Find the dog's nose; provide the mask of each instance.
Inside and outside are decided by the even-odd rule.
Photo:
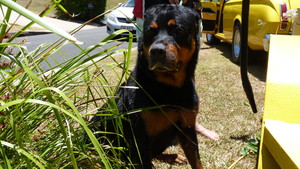
[[[176,71],[177,71],[178,67],[178,65],[176,61],[176,55],[174,50],[171,50],[172,48],[163,43],[156,43],[152,45],[149,50],[149,59],[148,57],[149,68],[150,70],[154,70],[159,72]]]
[[[148,62],[149,60],[149,69],[152,70],[160,71],[164,71],[168,70],[166,62],[166,49],[165,45],[164,45],[160,43],[156,43],[158,44],[153,44],[150,48],[149,54],[150,56]]]
[[[166,49],[165,45],[164,45],[160,43],[156,44],[155,44],[151,46],[150,51],[150,55],[152,59],[161,59],[161,58],[166,56]]]

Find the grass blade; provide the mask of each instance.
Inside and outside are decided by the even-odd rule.
[[[22,154],[35,163],[39,168],[44,169],[45,169],[45,166],[36,159],[34,158],[36,157],[34,157],[24,150],[13,144],[0,140],[0,144],[10,148]]]

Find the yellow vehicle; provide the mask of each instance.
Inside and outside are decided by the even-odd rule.
[[[250,0],[248,39],[248,45],[251,50],[263,50],[268,51],[268,41],[271,34],[291,34],[291,18],[286,18],[286,13],[291,9],[295,9],[300,7],[300,0]],[[240,56],[240,43],[242,18],[241,14],[242,8],[242,0],[202,0],[203,28],[203,33],[206,33],[206,39],[209,44],[214,44],[218,43],[222,40],[232,44],[232,61],[239,64]]]

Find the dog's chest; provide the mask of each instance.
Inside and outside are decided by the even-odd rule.
[[[165,111],[145,111],[141,112],[141,116],[145,124],[147,135],[151,137],[156,135],[169,128],[170,126],[174,125],[179,122],[180,126],[184,127],[194,127],[195,123],[196,116],[196,112],[194,111],[181,111],[171,110],[167,110]]]

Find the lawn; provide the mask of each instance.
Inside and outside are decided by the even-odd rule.
[[[52,6],[52,1],[50,0],[31,0],[33,1],[27,0],[17,0],[17,3],[23,6],[24,7],[28,6],[28,9],[33,12],[37,14],[40,14],[45,8],[50,6],[51,4]],[[53,17],[55,16],[55,10],[51,11],[48,15],[48,16]]]
[[[232,168],[241,169],[251,169],[255,168],[257,154],[250,151],[248,155],[238,161],[242,156],[241,151],[252,138],[257,138],[260,134],[264,96],[266,72],[266,61],[259,58],[255,64],[249,66],[249,74],[259,112],[255,114],[252,113],[246,97],[243,90],[240,78],[239,67],[229,60],[231,51],[228,44],[222,43],[217,46],[208,46],[203,39],[200,53],[195,80],[197,89],[200,99],[200,103],[198,121],[207,128],[215,131],[220,134],[221,138],[219,141],[213,141],[203,137],[199,136],[199,146],[201,155],[201,159],[205,168],[214,169],[218,169],[229,168],[233,163],[237,162]],[[51,140],[51,136],[56,136],[58,141],[62,135],[52,132],[57,128],[56,123],[49,122],[48,127],[44,124],[42,132],[47,134],[39,134],[35,133],[39,138],[33,138],[36,143],[31,140],[31,143],[37,144],[48,151],[48,147],[44,146],[48,144],[47,139]],[[68,87],[65,83],[65,78],[70,78],[70,86],[75,88],[71,76],[73,72],[71,70],[65,75],[61,73],[61,76],[49,80],[49,84],[56,85],[60,87]],[[91,68],[82,73],[89,83],[98,78],[96,75],[103,73],[101,72],[90,72]],[[79,90],[72,89],[68,96],[77,101],[76,104],[82,106],[85,99],[79,100],[80,95],[76,95]],[[180,166],[176,165],[171,166],[167,164],[155,161],[156,168],[189,168],[189,165]],[[33,6],[42,6],[50,1],[34,1],[32,10],[41,9]],[[168,153],[178,153],[183,154],[179,147],[175,146],[167,150]],[[107,74],[108,80],[118,79],[114,77],[116,72],[110,71],[114,74]],[[131,66],[135,64],[136,51],[132,54]],[[119,60],[123,60],[123,54],[119,55],[113,55],[114,59]],[[98,62],[102,65],[116,66],[111,62]],[[31,148],[33,152],[41,149],[30,147],[24,141],[25,148]],[[32,116],[29,111],[33,111],[29,105],[26,111],[28,111],[28,119]],[[24,111],[16,112],[18,116],[22,120]],[[22,92],[31,92],[27,91],[20,91],[19,89],[15,91],[22,93],[21,98],[25,97]],[[58,104],[65,105],[65,100],[59,100]],[[54,120],[54,116],[49,111],[49,117]],[[0,125],[9,125],[8,123],[0,121]],[[89,88],[95,88],[98,87],[87,85],[87,92]],[[55,145],[53,140],[52,149],[56,149]],[[52,154],[51,158],[56,155],[60,158],[59,154]],[[68,162],[64,161],[59,165],[64,165]],[[29,130],[24,133],[31,135]],[[90,99],[91,96],[87,96],[86,100]],[[110,3],[111,4],[120,2],[115,1]],[[40,119],[33,121],[39,123]],[[98,66],[102,70],[104,66]],[[87,75],[93,75],[94,79]],[[57,152],[64,148],[59,149],[58,145]],[[0,131],[5,130],[0,127]],[[27,119],[23,121],[24,125]],[[82,145],[77,147],[81,149]],[[45,140],[45,144],[41,143]],[[113,81],[108,84],[113,84]],[[24,1],[17,1],[20,3]]]
[[[128,0],[108,0],[106,6],[106,10],[108,10],[114,7],[119,3],[124,3]]]

